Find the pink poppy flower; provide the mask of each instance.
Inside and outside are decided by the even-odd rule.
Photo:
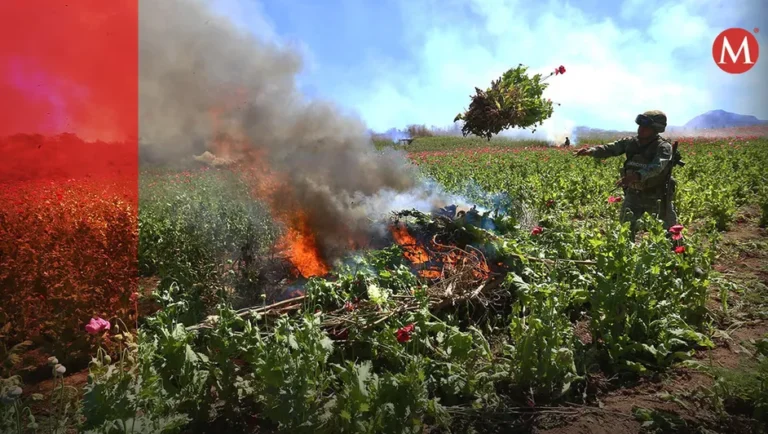
[[[110,329],[110,322],[99,317],[94,317],[96,318],[91,318],[90,322],[84,327],[87,333],[94,335]]]

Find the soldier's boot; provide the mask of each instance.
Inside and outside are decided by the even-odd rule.
[[[673,234],[668,231],[674,225],[678,224],[676,210],[672,202],[668,202],[666,205],[666,209],[663,216],[663,225],[666,232],[666,235],[671,241]]]
[[[678,223],[677,218],[676,210],[673,203],[670,201],[666,203],[666,209],[664,215],[663,221],[665,230],[669,230],[670,228]]]
[[[662,211],[662,219],[667,236],[671,238],[672,235],[669,231],[670,228],[678,223],[676,211],[674,204],[674,200],[676,191],[676,181],[672,179],[669,185],[665,203],[660,203],[660,211]]]

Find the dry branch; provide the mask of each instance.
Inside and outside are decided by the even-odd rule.
[[[437,311],[462,303],[478,300],[486,304],[483,299],[491,295],[501,285],[501,279],[479,281],[471,275],[475,268],[471,265],[466,265],[458,269],[450,271],[448,276],[427,288],[427,293],[430,310]],[[397,300],[394,309],[383,311],[379,310],[377,305],[370,303],[370,308],[362,304],[354,313],[341,308],[327,314],[327,318],[320,325],[325,328],[333,328],[348,324],[359,325],[367,327],[373,327],[392,317],[406,312],[419,310],[420,306],[415,297],[401,294],[397,294],[392,300]],[[300,309],[307,296],[301,296],[265,306],[241,309],[237,312],[237,316],[244,318],[257,314],[272,315]],[[194,331],[207,328],[213,328],[218,320],[218,316],[213,315],[201,323],[187,327],[186,331]],[[454,291],[446,292],[445,286],[453,284]],[[359,320],[367,319],[364,324]]]
[[[270,313],[299,308],[306,296],[299,296],[297,297],[259,307],[250,307],[241,309],[236,312],[236,316],[243,318],[256,314],[263,313]],[[204,321],[198,324],[190,326],[185,329],[188,331],[194,331],[203,328],[212,328],[214,324],[218,321],[218,316],[214,315],[211,315]]]

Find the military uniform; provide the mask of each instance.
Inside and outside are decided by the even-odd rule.
[[[639,181],[624,187],[625,198],[621,211],[621,221],[630,221],[632,233],[636,232],[637,219],[646,212],[662,219],[666,230],[677,223],[677,216],[673,202],[676,189],[676,180],[668,175],[673,166],[673,148],[671,143],[658,135],[666,128],[666,117],[661,111],[650,111],[638,116],[635,123],[651,126],[657,134],[646,145],[641,144],[637,137],[627,137],[605,145],[590,148],[590,155],[599,159],[623,155],[627,157],[625,164],[621,171],[622,177],[631,171],[639,175]]]

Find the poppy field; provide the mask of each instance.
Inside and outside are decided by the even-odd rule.
[[[406,209],[391,218],[392,242],[386,247],[356,251],[321,276],[298,276],[279,250],[285,230],[251,191],[242,174],[224,168],[141,169],[136,202],[118,180],[23,181],[0,191],[0,284],[9,289],[0,294],[0,432],[182,433],[205,432],[378,433],[560,431],[581,420],[603,419],[629,433],[645,428],[678,432],[735,429],[757,433],[768,419],[768,246],[764,227],[768,221],[768,140],[763,132],[732,135],[678,138],[685,167],[676,169],[678,225],[665,232],[660,222],[645,216],[636,241],[618,218],[624,195],[615,185],[623,159],[574,158],[572,148],[551,148],[542,143],[435,137],[416,139],[407,155],[423,176],[478,208],[449,218]],[[739,332],[748,337],[735,357],[728,350]],[[624,390],[624,405],[617,404],[615,390]],[[602,139],[581,138],[580,142],[598,144]]]

